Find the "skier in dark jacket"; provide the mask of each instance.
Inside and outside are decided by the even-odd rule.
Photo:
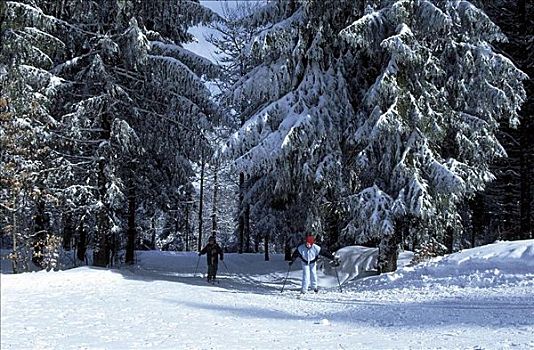
[[[200,256],[207,253],[207,259],[208,271],[207,282],[214,282],[216,277],[218,266],[218,255],[220,256],[220,260],[223,261],[224,256],[221,247],[217,244],[214,236],[210,236],[208,240],[208,244],[197,254]]]
[[[311,280],[311,286],[315,293],[318,293],[317,274],[317,270],[316,263],[320,255],[325,257],[333,261],[333,266],[339,266],[339,258],[317,245],[313,236],[307,235],[305,243],[299,245],[292,254],[292,258],[289,263],[291,266],[297,258],[300,258],[303,272],[302,277],[302,283],[301,292],[302,294],[306,293],[310,284],[310,278]]]

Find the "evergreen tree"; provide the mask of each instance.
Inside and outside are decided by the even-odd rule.
[[[201,78],[214,76],[218,71],[214,65],[184,49],[181,44],[193,38],[186,30],[192,25],[213,19],[215,15],[195,1],[109,1],[95,2],[34,0],[36,1],[3,3],[2,13],[5,18],[2,29],[2,62],[9,76],[22,69],[29,70],[33,83],[39,86],[39,98],[50,98],[42,109],[50,115],[49,122],[54,128],[50,149],[53,155],[45,167],[55,162],[59,164],[49,186],[61,193],[62,211],[70,213],[63,218],[65,222],[78,222],[77,227],[71,228],[79,233],[78,240],[86,244],[94,242],[94,264],[105,266],[112,263],[112,255],[123,246],[124,231],[128,232],[129,261],[132,261],[136,228],[144,222],[136,219],[136,214],[162,213],[165,220],[183,220],[181,213],[193,192],[191,162],[199,159],[202,152],[210,153],[210,146],[205,134],[219,118],[219,112]],[[21,96],[13,95],[13,103],[25,104]],[[11,84],[24,84],[23,79],[7,80]],[[16,119],[22,112],[18,110],[14,112]]]
[[[482,11],[468,2],[436,2],[412,0],[408,1],[369,1],[366,14],[342,32],[343,37],[354,46],[362,50],[378,71],[376,80],[368,90],[358,115],[353,141],[355,146],[354,163],[358,170],[360,186],[348,208],[353,218],[349,223],[346,233],[362,240],[380,239],[380,269],[384,272],[396,270],[397,246],[405,236],[418,242],[434,240],[441,243],[446,241],[446,236],[461,232],[462,224],[459,214],[462,202],[484,188],[494,177],[489,167],[494,158],[505,154],[496,136],[500,120],[506,119],[510,125],[518,125],[518,109],[526,97],[521,81],[526,77],[510,60],[493,51],[491,42],[503,40],[504,36],[497,27]]]
[[[228,96],[248,120],[229,141],[225,151],[235,157],[238,168],[251,175],[251,185],[247,192],[254,215],[264,219],[262,226],[273,226],[280,233],[284,224],[281,215],[272,215],[273,210],[280,210],[292,217],[292,232],[315,230],[326,233],[326,240],[380,244],[380,269],[384,272],[396,270],[397,245],[402,242],[456,245],[463,226],[466,200],[485,188],[486,183],[494,178],[489,166],[494,159],[505,154],[496,136],[501,120],[512,126],[519,124],[517,112],[525,97],[522,81],[526,77],[509,60],[492,49],[491,42],[505,39],[503,35],[482,11],[468,2],[384,1],[339,2],[335,8],[317,1],[299,2],[272,2],[257,12],[248,22],[262,28],[249,45],[253,68],[235,84]],[[336,237],[337,231],[343,227],[343,236]]]
[[[0,31],[0,84],[2,107],[2,113],[0,133],[2,137],[0,177],[2,181],[0,200],[1,205],[3,234],[11,238],[14,271],[20,270],[18,264],[22,263],[26,269],[30,259],[38,265],[42,265],[44,259],[43,250],[48,234],[57,233],[57,227],[51,227],[58,215],[51,210],[61,198],[61,192],[55,185],[55,179],[63,164],[53,152],[53,134],[58,124],[51,112],[55,99],[59,93],[64,82],[49,71],[52,67],[55,59],[64,57],[65,45],[58,37],[68,29],[64,24],[47,17],[28,4],[13,2],[1,2],[0,7],[1,26]]]
[[[225,151],[236,158],[237,168],[247,174],[250,183],[247,187],[245,197],[252,205],[250,214],[259,227],[268,227],[271,233],[287,232],[286,225],[290,222],[290,236],[307,231],[322,232],[323,206],[333,199],[327,197],[343,186],[340,182],[342,150],[340,142],[346,124],[353,112],[347,92],[347,83],[343,75],[343,57],[346,45],[335,37],[343,27],[348,25],[353,12],[351,1],[340,1],[338,6],[333,7],[318,1],[301,2],[293,1],[270,2],[258,11],[244,23],[261,29],[248,45],[252,68],[230,90],[227,96],[232,106],[238,106],[241,114],[246,120],[238,132],[231,137]],[[280,246],[292,238],[281,234],[275,238]]]

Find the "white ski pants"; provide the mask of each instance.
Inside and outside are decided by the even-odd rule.
[[[302,287],[301,292],[305,293],[310,285],[310,281],[312,289],[316,289],[317,287],[317,271],[316,262],[315,262],[308,264],[301,262],[302,268]]]

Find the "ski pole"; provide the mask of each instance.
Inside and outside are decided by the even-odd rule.
[[[337,267],[334,266],[334,268],[336,276],[338,283],[338,285],[339,287],[341,293],[342,291],[341,285],[338,274]]]
[[[230,272],[224,260],[222,260],[223,263],[228,273],[229,275],[230,273]]]
[[[200,259],[200,255],[198,255],[197,263],[195,269],[193,276],[194,278],[196,275],[196,273],[198,269]]]
[[[284,280],[283,286],[281,290],[281,294],[284,291],[285,285],[288,278],[288,277],[292,264],[289,264],[288,269],[286,276]]]

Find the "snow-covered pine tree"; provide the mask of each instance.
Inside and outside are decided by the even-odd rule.
[[[274,1],[269,3],[248,19],[248,24],[261,28],[248,47],[253,66],[227,93],[230,105],[237,106],[245,121],[241,128],[229,139],[225,152],[236,159],[237,169],[247,174],[249,183],[246,189],[245,199],[251,203],[251,214],[258,227],[269,227],[280,245],[291,239],[279,233],[295,234],[305,231],[322,232],[323,210],[326,203],[332,201],[341,186],[341,141],[346,120],[350,120],[353,113],[348,94],[347,83],[343,75],[343,58],[346,48],[340,40],[336,40],[337,33],[351,22],[354,9],[351,1],[338,1],[335,7],[321,1]]]
[[[203,150],[209,152],[209,144],[203,134],[218,117],[218,109],[211,100],[200,76],[211,76],[217,72],[214,65],[184,49],[180,44],[192,38],[186,31],[189,26],[213,18],[214,14],[195,1],[109,1],[95,2],[34,0],[26,2],[8,2],[1,8],[5,18],[2,35],[23,31],[31,32],[26,38],[8,38],[7,53],[27,58],[26,52],[31,51],[33,55],[30,59],[47,65],[30,76],[42,86],[49,81],[57,85],[51,109],[55,124],[53,152],[62,165],[51,179],[63,193],[63,210],[70,213],[69,221],[78,221],[79,240],[85,243],[95,242],[95,264],[104,266],[110,263],[110,254],[122,245],[122,233],[128,222],[129,237],[133,238],[138,221],[134,218],[137,212],[163,212],[168,219],[184,208],[183,200],[191,197],[191,161],[196,161]],[[34,50],[31,46],[44,47],[48,50]],[[25,49],[14,50],[15,44]],[[129,204],[126,209],[126,188]]]
[[[185,241],[189,233],[189,215],[194,190],[192,184],[194,173],[190,162],[199,164],[213,153],[209,135],[222,116],[216,104],[212,101],[210,92],[205,85],[205,80],[219,76],[219,70],[212,62],[183,48],[183,44],[193,39],[187,31],[189,27],[216,19],[216,15],[195,1],[176,2],[171,4],[167,0],[142,4],[141,15],[146,26],[150,47],[147,57],[146,71],[139,82],[134,80],[135,84],[144,83],[144,91],[139,97],[144,123],[142,129],[151,128],[151,133],[142,135],[143,144],[148,153],[156,155],[142,165],[151,176],[146,178],[147,183],[143,186],[143,191],[151,196],[158,206],[146,212],[152,216],[158,211],[165,213],[166,227],[174,228],[163,232],[167,243],[171,239],[176,243]],[[175,232],[177,227],[182,227],[181,232]],[[141,206],[148,209],[148,205]],[[143,135],[149,136],[146,140]]]
[[[207,60],[184,49],[181,44],[191,38],[186,29],[195,24],[212,19],[215,15],[195,1],[169,3],[165,1],[141,2],[129,1],[122,8],[116,4],[117,14],[116,38],[117,56],[113,56],[115,50],[112,44],[105,52],[112,53],[107,62],[112,78],[107,83],[115,82],[115,101],[119,100],[119,114],[137,134],[144,153],[142,161],[134,159],[125,170],[130,178],[129,201],[138,203],[142,216],[152,217],[149,235],[153,247],[155,247],[155,232],[167,235],[167,230],[161,230],[156,227],[177,227],[176,221],[184,221],[183,212],[192,195],[191,177],[193,176],[190,161],[199,161],[202,153],[209,154],[211,148],[204,133],[211,128],[218,115],[218,109],[210,99],[210,94],[200,76],[213,77],[217,72],[216,67]],[[129,238],[135,228],[135,211],[129,210]],[[129,111],[131,117],[125,117],[125,111]],[[166,222],[161,225],[152,225],[156,222]],[[130,238],[129,247],[134,246]],[[124,99],[116,98],[122,95]]]
[[[512,126],[518,123],[518,109],[526,97],[521,81],[526,78],[509,60],[492,49],[491,42],[503,40],[504,36],[484,13],[467,1],[434,1],[403,0],[399,1],[367,1],[366,14],[342,31],[343,37],[367,56],[372,69],[378,69],[376,80],[366,93],[354,133],[354,161],[361,184],[347,207],[352,218],[344,232],[360,241],[380,239],[380,271],[395,271],[399,243],[404,238],[421,241],[433,238],[443,243],[445,236],[462,229],[457,207],[467,198],[484,189],[486,183],[494,178],[488,166],[494,158],[505,153],[496,136],[499,120],[506,119]]]
[[[58,212],[52,213],[51,208],[55,207],[61,196],[61,190],[54,186],[53,178],[61,166],[53,151],[53,133],[58,124],[51,112],[56,97],[63,81],[49,71],[53,66],[55,60],[65,56],[65,45],[59,37],[67,28],[53,18],[44,16],[33,6],[20,2],[0,2],[0,9],[0,86],[2,106],[1,132],[1,170],[2,188],[0,196],[2,215],[2,225],[10,235],[13,246],[14,271],[18,270],[18,262],[22,262],[27,268],[30,257],[38,266],[43,262],[42,250],[44,246],[47,234],[57,234],[58,227],[51,227],[53,222],[58,222]]]

